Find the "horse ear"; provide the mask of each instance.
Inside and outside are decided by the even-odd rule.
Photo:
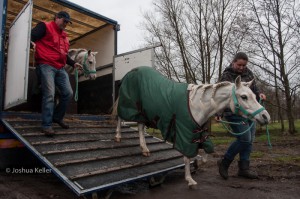
[[[239,75],[235,80],[236,89],[237,87],[238,89],[241,85],[241,76]]]
[[[251,87],[252,83],[253,85],[254,80],[253,78],[249,83],[249,87]]]
[[[246,86],[251,87],[252,83],[253,85],[254,79],[253,79],[250,81],[245,83]]]
[[[91,53],[91,50],[88,50],[88,55],[92,54]]]
[[[93,52],[92,53],[94,56],[99,53],[97,52]]]

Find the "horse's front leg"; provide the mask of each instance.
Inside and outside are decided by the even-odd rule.
[[[190,158],[188,158],[185,156],[184,155],[185,170],[185,180],[188,181],[188,185],[191,189],[192,187],[197,185],[197,182],[193,180],[192,176],[191,178],[190,163]]]
[[[140,142],[140,148],[141,146],[143,156],[147,156],[146,157],[150,156],[150,152],[148,148],[147,147],[144,134],[144,129],[145,125],[141,123],[138,123],[139,138]]]
[[[203,149],[199,149],[198,151],[198,155],[196,157],[194,161],[194,165],[196,169],[199,169],[201,165],[205,164],[206,163],[208,158],[208,154],[206,153],[202,154],[201,151]]]
[[[118,117],[117,125],[115,139],[116,142],[120,142],[121,140],[121,121],[122,121],[120,117]]]

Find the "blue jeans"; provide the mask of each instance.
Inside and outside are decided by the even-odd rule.
[[[231,144],[226,153],[224,157],[232,161],[238,153],[241,161],[249,161],[250,155],[252,151],[252,144],[255,138],[255,134],[256,126],[255,122],[251,121],[249,121],[244,125],[235,125],[231,124],[230,126],[232,129],[234,133],[241,133],[245,131],[246,131],[244,134],[236,136],[236,140]],[[238,123],[246,120],[242,117],[234,114],[230,116],[225,116],[225,119],[230,122],[236,122]],[[252,125],[250,129],[248,128]]]
[[[41,82],[42,96],[42,128],[50,128],[52,125],[52,120],[62,121],[66,111],[69,102],[73,95],[73,92],[70,84],[69,77],[67,73],[64,68],[60,69],[57,69],[49,65],[45,64],[41,64],[36,68],[39,81]],[[57,106],[55,106],[55,90],[56,86],[60,92],[60,98],[59,102]]]

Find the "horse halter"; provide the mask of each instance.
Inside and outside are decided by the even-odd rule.
[[[84,73],[86,76],[90,74],[96,74],[96,70],[89,70],[87,66],[87,60],[89,52],[87,52],[84,57],[83,64],[83,69]]]
[[[236,91],[235,85],[233,85],[232,90],[232,94],[234,105],[234,113],[238,115],[239,110],[240,111],[245,115],[246,115],[248,119],[252,119],[258,114],[264,110],[266,109],[263,107],[257,110],[252,113],[250,113],[240,105],[237,99],[235,91]]]

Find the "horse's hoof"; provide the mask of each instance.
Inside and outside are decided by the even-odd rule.
[[[189,189],[196,189],[197,185],[198,184],[191,184],[193,185],[189,185]]]
[[[189,183],[188,185],[189,189],[195,189],[197,187],[197,183],[196,182],[194,183]]]
[[[150,156],[150,152],[143,152],[143,154],[142,152],[143,156],[148,157]]]
[[[187,178],[189,179],[186,179],[188,183],[188,187],[192,189],[196,187],[197,186],[197,182],[191,178]]]
[[[116,143],[117,142],[121,142],[121,138],[114,137],[116,138],[114,139]]]

